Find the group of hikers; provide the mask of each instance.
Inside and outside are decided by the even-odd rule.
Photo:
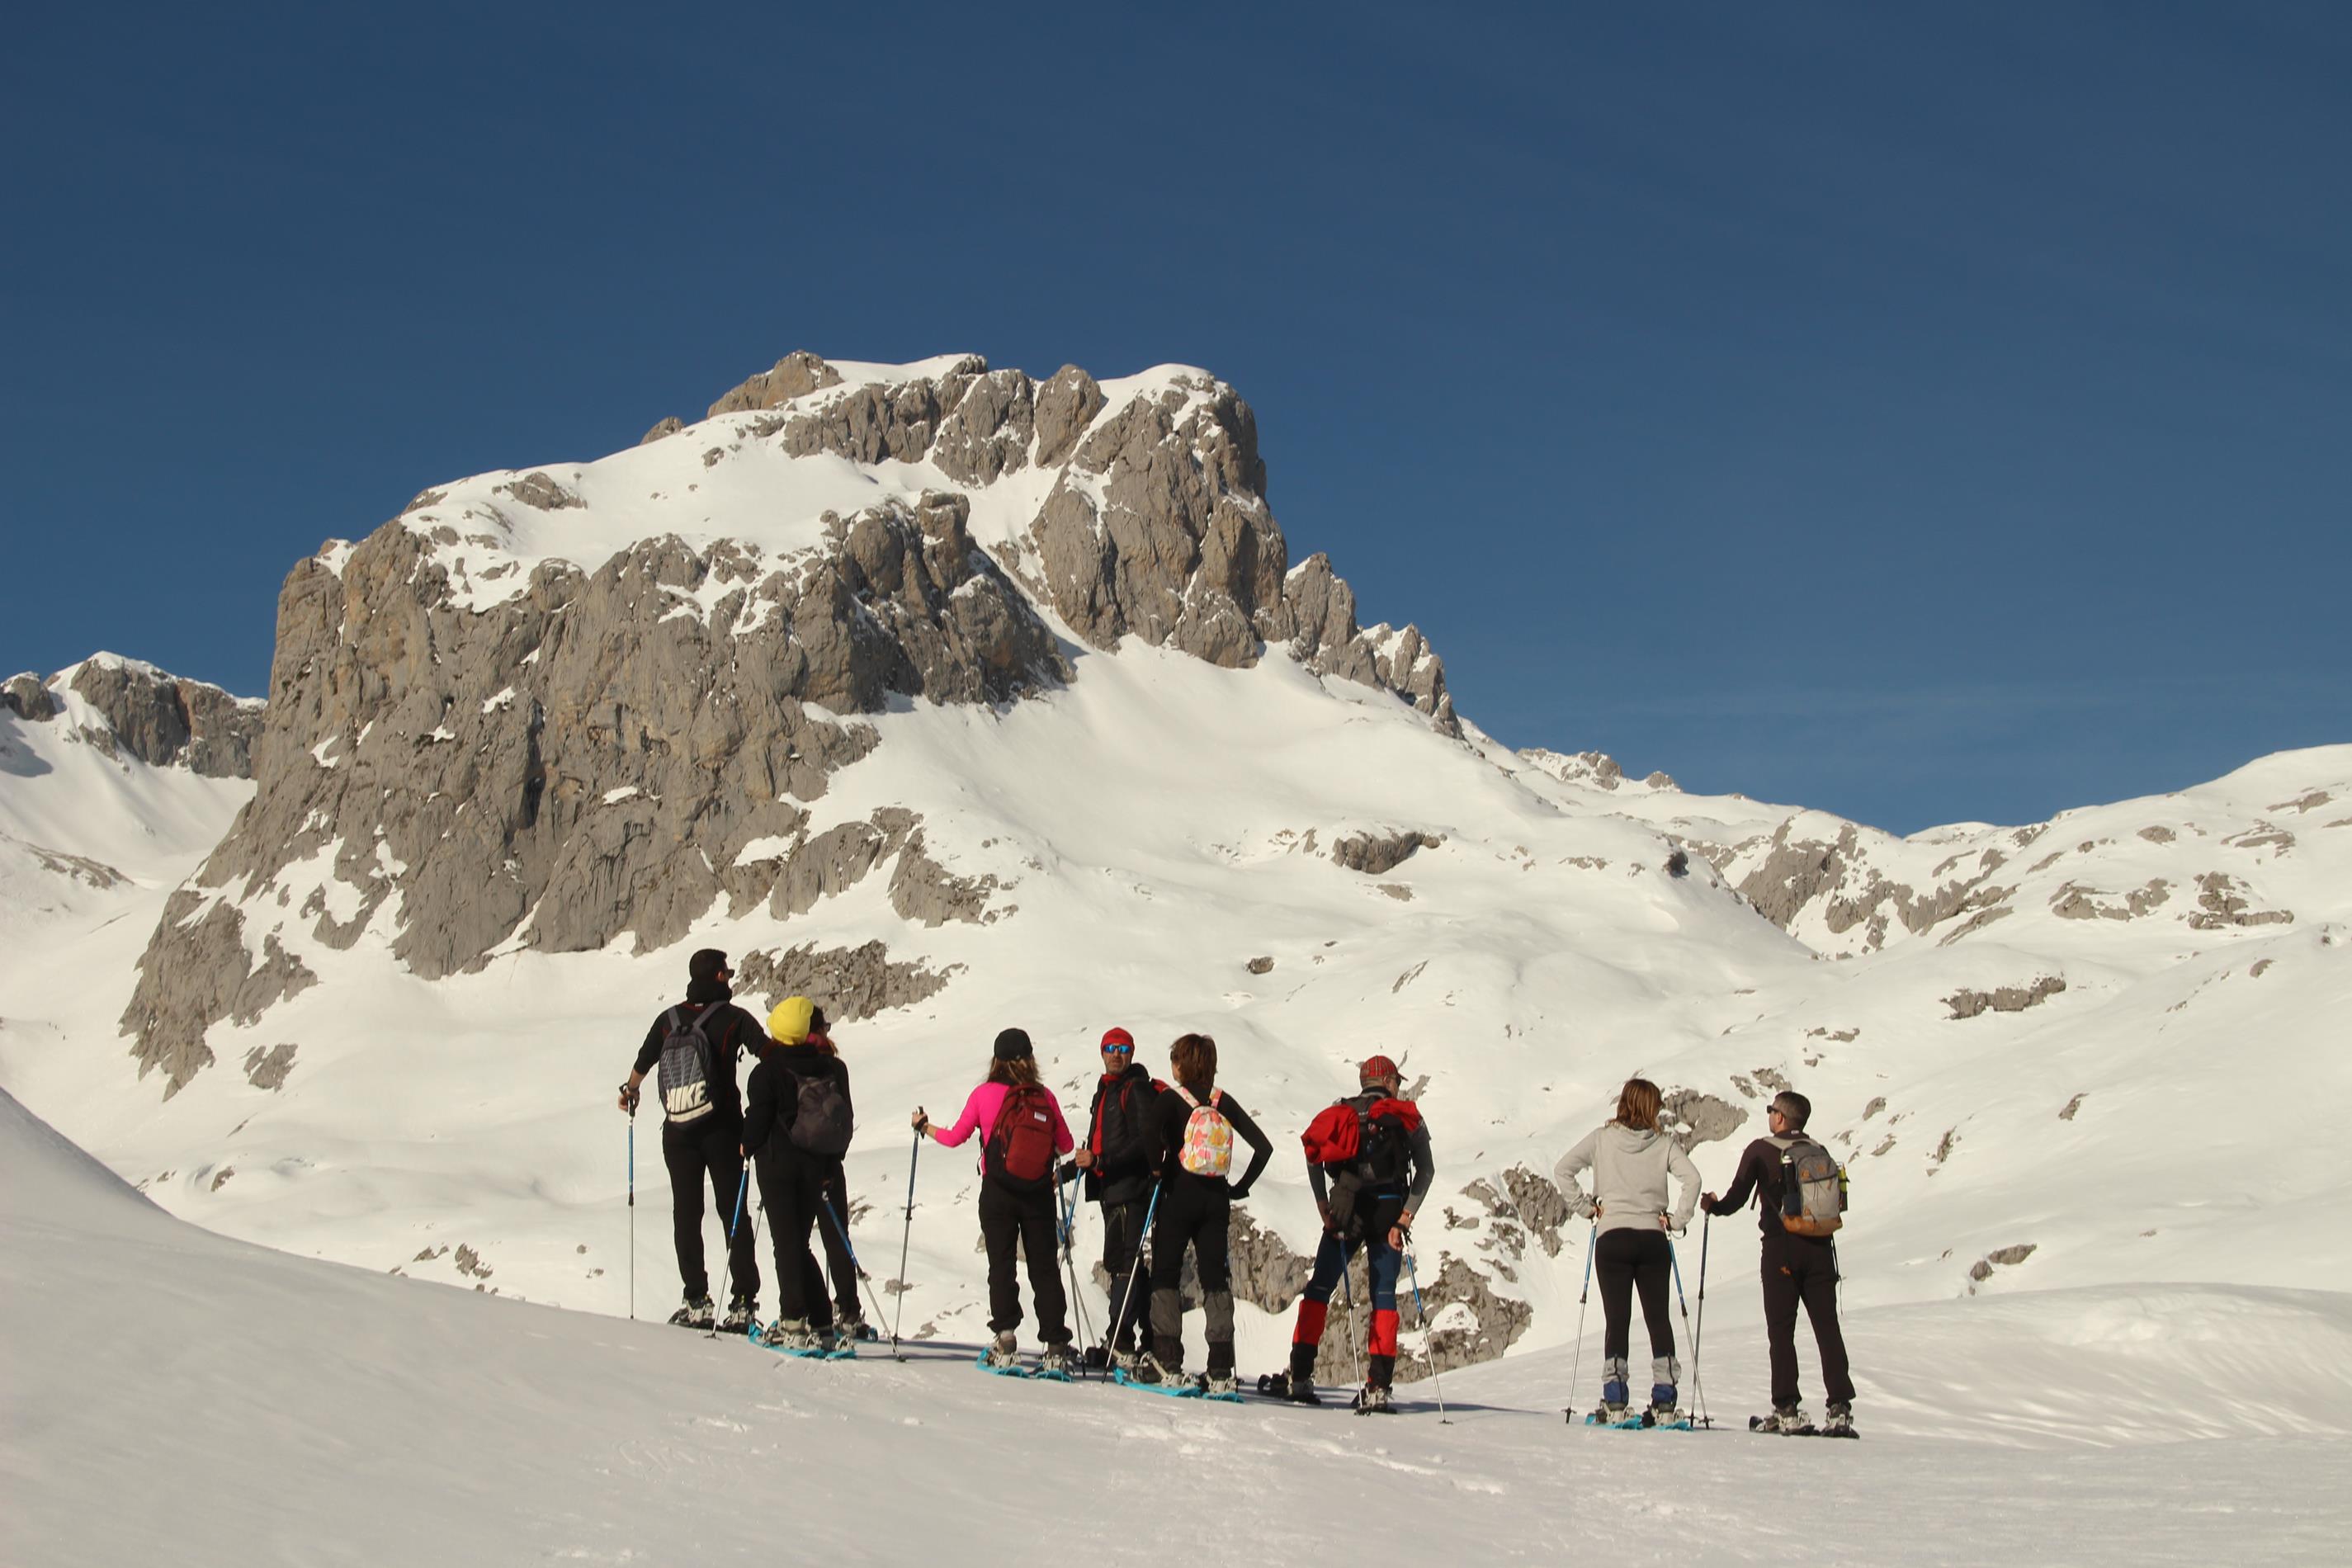
[[[986,1075],[946,1126],[913,1111],[916,1137],[955,1148],[980,1133],[978,1216],[987,1256],[992,1340],[980,1357],[987,1369],[1021,1373],[1018,1263],[1024,1256],[1045,1376],[1069,1376],[1084,1360],[1145,1388],[1238,1397],[1228,1232],[1232,1205],[1246,1197],[1273,1158],[1273,1142],[1218,1080],[1215,1040],[1190,1032],[1171,1043],[1165,1084],[1137,1061],[1133,1037],[1117,1026],[1105,1033],[1084,1139],[1074,1135],[1022,1029],[997,1035]],[[645,1079],[657,1074],[683,1302],[671,1323],[754,1336],[781,1351],[826,1354],[877,1331],[863,1316],[842,1162],[854,1128],[848,1074],[822,1009],[804,996],[786,997],[763,1024],[733,1004],[727,955],[709,949],[692,955],[687,997],[655,1020],[620,1090],[620,1108],[635,1115]],[[1613,1117],[1559,1158],[1554,1178],[1575,1215],[1591,1222],[1587,1279],[1598,1276],[1605,1317],[1599,1425],[1683,1425],[1682,1371],[1666,1300],[1673,1249],[1696,1208],[1728,1215],[1757,1201],[1774,1412],[1749,1424],[1767,1432],[1851,1436],[1853,1392],[1837,1316],[1835,1233],[1843,1204],[1843,1171],[1804,1131],[1811,1104],[1791,1089],[1769,1102],[1767,1135],[1747,1146],[1727,1192],[1704,1194],[1688,1154],[1661,1125],[1661,1091],[1638,1077],[1624,1083]],[[1359,1064],[1358,1089],[1318,1112],[1301,1138],[1322,1232],[1296,1316],[1288,1366],[1257,1383],[1262,1393],[1318,1404],[1315,1370],[1334,1294],[1346,1290],[1354,1255],[1365,1254],[1370,1312],[1358,1411],[1389,1413],[1398,1349],[1400,1275],[1412,1269],[1407,1246],[1435,1175],[1429,1128],[1390,1058],[1376,1054]],[[1076,1351],[1056,1253],[1067,1254],[1063,1190],[1076,1181],[1101,1213],[1110,1303],[1101,1344]],[[723,1316],[711,1300],[704,1249],[705,1182],[728,1221],[730,1296]],[[1818,1426],[1803,1412],[1793,1336],[1800,1305],[1811,1320],[1829,1405]],[[778,1317],[759,1323],[760,1271],[744,1208],[754,1172],[777,1270]],[[1182,1272],[1190,1253],[1207,1323],[1204,1371],[1184,1373]],[[1639,1296],[1652,1350],[1649,1403],[1632,1405],[1631,1312]],[[757,1060],[740,1096],[735,1068],[747,1053]],[[827,1261],[821,1273],[810,1243],[813,1230]]]

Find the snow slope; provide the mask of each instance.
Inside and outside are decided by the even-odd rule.
[[[1202,1500],[1201,1532],[1242,1561],[1319,1562],[1341,1529],[1349,1562],[1548,1562],[1588,1545],[1622,1563],[1948,1563],[1966,1540],[2042,1563],[2332,1562],[2352,1515],[2337,1479],[2352,1452],[2345,1415],[2352,1323],[2339,1298],[2294,1292],[2063,1292],[1988,1314],[1951,1304],[1860,1315],[1856,1345],[1888,1384],[1937,1392],[1932,1406],[1892,1400],[1864,1443],[1831,1444],[1728,1433],[1628,1435],[1566,1427],[1549,1401],[1565,1373],[1558,1351],[1444,1381],[1449,1426],[1423,1393],[1402,1418],[1372,1423],[1335,1408],[1197,1406],[1097,1385],[1021,1384],[976,1373],[968,1346],[916,1346],[903,1365],[877,1352],[851,1365],[805,1363],[650,1324],[550,1310],[293,1258],[215,1237],[169,1217],[0,1093],[0,1329],[9,1347],[0,1488],[12,1563],[120,1564],[628,1563],[1165,1561],[1178,1528],[1147,1510],[1111,1528],[1100,1500],[1107,1475],[1136,1499],[1177,1488]],[[2250,1336],[2334,1370],[2276,1409],[2231,1403]],[[2151,1310],[2219,1331],[2159,1345],[2136,1328]],[[2063,1344],[2072,1419],[2045,1416],[2046,1378]],[[2004,1358],[2021,1338],[2053,1348],[2027,1365]],[[1989,1368],[1981,1382],[1955,1384],[1955,1359]]]

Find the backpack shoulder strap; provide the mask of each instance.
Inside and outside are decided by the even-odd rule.
[[[1187,1089],[1179,1084],[1174,1087],[1176,1091],[1190,1108],[1198,1109],[1202,1103]]]

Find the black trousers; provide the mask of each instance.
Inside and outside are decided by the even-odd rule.
[[[1209,1371],[1230,1373],[1234,1363],[1234,1310],[1230,1284],[1229,1238],[1230,1198],[1223,1181],[1206,1181],[1186,1174],[1164,1182],[1150,1237],[1152,1293],[1150,1322],[1153,1357],[1170,1370],[1181,1369],[1182,1353],[1181,1279],[1186,1247],[1192,1248],[1205,1310]]]
[[[1112,1318],[1107,1331],[1114,1348],[1127,1352],[1136,1350],[1153,1288],[1151,1275],[1137,1267],[1144,1244],[1144,1223],[1150,1205],[1149,1194],[1125,1203],[1106,1202],[1100,1205],[1104,1227],[1103,1265],[1108,1276]]]
[[[1601,1233],[1595,1247],[1594,1263],[1604,1306],[1604,1357],[1622,1360],[1629,1356],[1632,1296],[1638,1289],[1654,1359],[1675,1354],[1675,1338],[1666,1303],[1672,1261],[1668,1239],[1661,1230],[1619,1229]]]
[[[1762,1237],[1760,1269],[1771,1373],[1771,1396],[1776,1407],[1799,1402],[1801,1395],[1794,1337],[1797,1311],[1801,1301],[1811,1321],[1817,1341],[1826,1396],[1832,1402],[1849,1403],[1855,1397],[1837,1313],[1838,1268],[1833,1241],[1775,1231]]]
[[[692,1123],[664,1123],[662,1140],[663,1154],[673,1191],[674,1241],[684,1292],[691,1300],[709,1294],[704,1245],[704,1184],[707,1179],[718,1201],[722,1226],[734,1225],[728,1249],[733,1295],[756,1299],[761,1284],[750,1218],[735,1225],[740,1183],[740,1125],[714,1112]]]
[[[825,1268],[832,1284],[836,1318],[841,1321],[861,1320],[859,1277],[845,1230],[850,1217],[845,1191],[845,1176],[840,1161],[831,1161],[823,1181],[822,1195],[831,1213],[820,1207],[815,1226],[824,1254]]]
[[[1016,1251],[1025,1255],[1041,1342],[1047,1345],[1067,1345],[1072,1338],[1066,1324],[1067,1302],[1058,1269],[1056,1194],[1052,1186],[1034,1194],[1013,1192],[992,1179],[982,1178],[978,1209],[988,1261],[992,1330],[1001,1331],[1016,1328],[1024,1321],[1015,1276]]]
[[[777,1274],[779,1319],[817,1327],[830,1326],[833,1318],[823,1279],[810,1247],[810,1231],[818,1220],[824,1163],[810,1158],[776,1138],[757,1157],[757,1173]]]

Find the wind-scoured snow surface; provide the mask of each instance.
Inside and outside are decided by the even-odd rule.
[[[1901,1386],[1864,1443],[1570,1428],[1559,1415],[1567,1356],[1556,1350],[1444,1380],[1449,1426],[1424,1385],[1394,1418],[1356,1418],[1343,1408],[1197,1405],[1097,1384],[1022,1384],[979,1374],[969,1345],[919,1344],[900,1364],[881,1346],[853,1364],[789,1362],[743,1343],[383,1277],[236,1243],[173,1219],[0,1092],[0,1328],[8,1348],[0,1494],[12,1563],[205,1564],[844,1562],[1165,1562],[1171,1534],[1205,1535],[1234,1562],[1351,1563],[1547,1563],[1592,1553],[1620,1563],[2022,1562],[2129,1564],[2336,1561],[2352,1514],[2344,1494],[2348,1320],[2340,1296],[2208,1288],[2045,1293],[1979,1311],[1960,1303],[1859,1314],[1853,1335],[1872,1389]]]

